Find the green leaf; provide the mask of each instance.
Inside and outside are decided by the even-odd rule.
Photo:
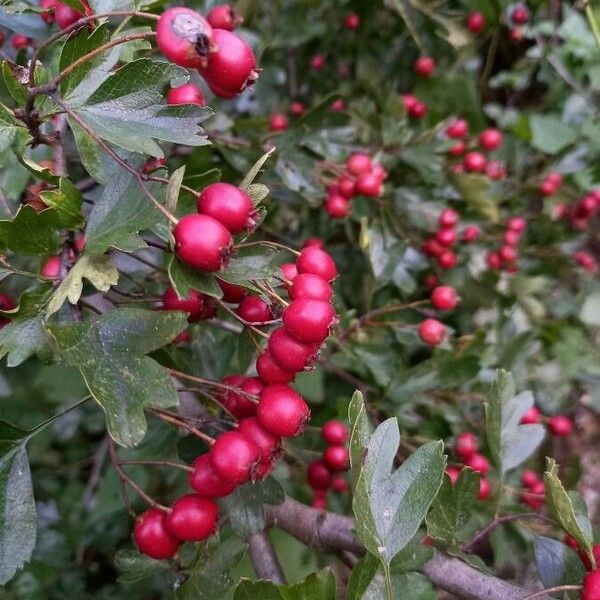
[[[534,403],[533,395],[529,392],[525,392],[515,395],[514,383],[511,374],[499,369],[489,395],[489,401],[485,403],[486,425],[486,434],[491,456],[495,464],[503,475],[526,461],[542,442],[545,435],[545,428],[541,425],[520,425],[520,419]]]
[[[242,247],[231,259],[227,267],[219,272],[219,277],[229,282],[243,284],[255,279],[270,279],[273,275],[278,274],[280,265],[288,258],[281,250],[262,245]]]
[[[266,525],[263,503],[280,504],[284,499],[284,492],[280,485],[271,477],[262,482],[248,483],[235,489],[233,493],[223,499],[222,503],[229,516],[231,527],[243,540],[255,533],[264,529]]]
[[[47,344],[47,338],[42,317],[39,315],[33,317],[11,321],[0,330],[0,359],[7,355],[7,367],[13,367],[18,366],[31,356],[40,352],[46,348]]]
[[[367,414],[363,396],[360,391],[355,391],[351,399],[348,408],[348,417],[350,424],[350,431],[349,446],[351,469],[351,476],[354,488],[358,480],[364,461],[366,451],[369,441],[371,433],[371,426]]]
[[[145,407],[167,408],[177,406],[178,399],[173,381],[163,367],[144,354],[151,352],[170,342],[187,324],[186,315],[178,311],[155,311],[132,308],[122,308],[105,313],[93,321],[47,328],[56,340],[61,355],[67,364],[79,369],[91,394],[105,411],[108,431],[115,441],[124,446],[134,446],[143,440],[147,427],[144,412]]]
[[[106,292],[114,285],[118,284],[119,272],[112,264],[108,256],[91,256],[85,254],[79,258],[56,290],[47,308],[47,316],[51,315],[60,309],[66,299],[72,304],[77,304],[83,291],[83,278],[87,279],[96,289],[102,292]]]
[[[57,216],[61,226],[72,228],[78,228],[85,222],[81,213],[81,206],[83,202],[83,198],[81,194],[73,184],[68,179],[63,177],[60,180],[58,189],[43,191],[40,195],[46,205],[56,210]]]
[[[183,166],[174,171],[170,176],[165,195],[165,206],[169,212],[174,213],[177,206],[179,195],[185,172],[185,164]]]
[[[580,584],[586,573],[585,568],[580,558],[573,550],[557,540],[541,536],[536,536],[534,540],[534,546],[535,560],[539,578],[543,585],[548,588],[556,586],[565,585]]]
[[[454,186],[467,204],[469,208],[485,217],[490,221],[497,222],[499,218],[499,214],[498,205],[499,199],[490,193],[491,187],[491,181],[487,176],[471,173],[450,173],[449,177]]]
[[[269,188],[263,184],[258,183],[256,184],[250,184],[246,190],[252,201],[255,206],[259,204],[266,198],[267,198],[270,192]]]
[[[37,519],[29,465],[25,446],[32,433],[4,421],[0,421],[0,513],[3,517],[0,521],[0,584],[5,584],[30,558],[34,548],[36,539]]]
[[[16,152],[22,152],[30,137],[29,132],[22,122],[16,119],[8,108],[0,103],[0,153],[14,146]]]
[[[463,468],[455,485],[451,484],[450,478],[446,475],[442,486],[427,517],[427,531],[430,536],[448,546],[456,546],[465,539],[463,531],[473,513],[479,490],[479,475],[468,468]]]
[[[39,256],[55,254],[60,246],[60,237],[58,231],[60,224],[60,216],[56,210],[49,208],[37,213],[30,205],[22,205],[12,220],[0,220],[0,242],[15,253]]]
[[[392,470],[400,439],[397,419],[391,418],[381,423],[372,435],[366,448],[366,456],[355,489],[353,508],[356,519],[356,534],[369,551],[387,566],[402,548],[407,545],[416,532],[424,518],[442,483],[445,464],[442,441],[432,442],[419,447],[396,471]]]
[[[544,115],[532,115],[529,120],[529,124],[531,131],[531,143],[534,148],[548,154],[556,154],[568,147],[577,139],[578,135],[577,129],[571,124],[565,123],[560,115],[554,115],[546,114]]]
[[[558,468],[556,462],[550,458],[546,458],[546,469],[544,475],[544,480],[546,499],[551,514],[561,526],[564,531],[576,539],[580,547],[588,556],[592,557],[592,529],[589,520],[586,515],[576,512],[572,499],[563,486],[558,476]]]
[[[254,581],[242,578],[235,591],[234,600],[285,600],[336,600],[336,583],[332,572],[328,568],[316,573],[312,573],[301,581],[290,585],[278,585],[272,582],[262,581]]]
[[[194,289],[213,297],[219,299],[223,296],[223,292],[217,283],[214,275],[199,271],[178,260],[174,253],[172,254],[169,262],[168,269],[169,278],[179,297],[183,297],[187,296],[190,290]]]
[[[380,561],[371,554],[365,554],[354,567],[350,576],[346,592],[347,596],[347,600],[370,600],[368,590],[373,580],[380,568]],[[375,600],[372,595],[370,599]]]
[[[121,574],[117,580],[121,582],[128,582],[137,581],[170,569],[170,564],[166,561],[156,560],[142,554],[135,550],[119,549],[114,557],[115,565]]]
[[[215,551],[205,562],[201,562],[195,566],[190,577],[175,593],[176,600],[213,600],[220,597],[234,585],[234,579],[230,571],[240,562],[246,551],[246,546],[238,538],[232,537],[216,545]]]
[[[97,135],[111,143],[130,151],[162,158],[164,154],[155,139],[192,146],[201,146],[209,143],[199,125],[213,113],[210,109],[191,105],[166,106],[163,89],[168,85],[179,85],[187,80],[187,71],[171,63],[142,58],[126,64],[108,77],[83,105],[75,107],[75,111]]]
[[[250,187],[254,180],[259,175],[260,171],[266,162],[277,149],[273,148],[265,153],[252,167],[246,175],[238,187],[243,190],[249,193]]]

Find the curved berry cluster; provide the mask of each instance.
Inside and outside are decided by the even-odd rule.
[[[489,160],[483,152],[473,149],[479,146],[484,152],[494,152],[501,147],[503,139],[502,133],[497,128],[488,128],[482,131],[477,140],[469,144],[464,138],[468,137],[469,128],[468,123],[463,119],[456,119],[446,127],[445,134],[448,139],[455,140],[452,146],[448,149],[448,153],[451,158],[458,158],[462,157],[462,161],[451,165],[451,171],[458,173],[462,172],[485,174],[490,180],[500,180],[505,178],[507,174],[505,165],[500,161],[495,159]]]
[[[482,454],[478,453],[478,441],[475,435],[469,432],[462,432],[456,438],[454,446],[454,450],[465,466],[480,474],[480,487],[478,497],[479,500],[487,500],[491,494],[491,486],[489,481],[486,477],[490,469],[490,465],[488,459]],[[454,485],[460,474],[461,467],[450,466],[446,470],[452,484]]]
[[[557,206],[557,217],[568,220],[572,228],[579,231],[582,231],[588,228],[592,219],[600,208],[600,189],[594,189],[571,205],[561,204]]]
[[[554,195],[558,190],[561,187],[563,179],[561,174],[557,172],[550,172],[543,178],[539,185],[539,191],[542,196],[547,197]]]
[[[494,270],[504,269],[509,272],[514,272],[518,270],[517,262],[518,258],[518,252],[517,247],[521,239],[523,233],[526,227],[526,220],[522,217],[516,216],[508,219],[506,223],[503,239],[504,243],[498,251],[490,250],[485,258],[489,269]]]
[[[456,229],[459,219],[458,213],[452,209],[447,208],[442,210],[438,218],[438,228],[434,236],[425,240],[421,247],[421,251],[426,255],[435,259],[438,266],[446,270],[455,268],[458,262],[456,254],[452,248],[458,242],[458,235]],[[463,232],[462,241],[467,243],[475,240],[479,235],[479,229],[472,225]]]
[[[349,452],[346,446],[349,432],[347,427],[343,422],[336,420],[329,420],[321,427],[321,435],[327,445],[321,459],[313,460],[307,467],[307,482],[314,492],[312,503],[313,508],[327,509],[327,491],[331,488],[334,492],[341,493],[348,489],[347,481],[340,473],[349,469]]]

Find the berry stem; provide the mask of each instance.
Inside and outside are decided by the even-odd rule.
[[[263,246],[272,247],[277,249],[281,249],[287,252],[292,254],[297,257],[300,256],[300,252],[297,251],[283,244],[276,242],[265,240],[260,240],[258,241],[241,243],[234,246],[234,250],[242,248],[250,247],[255,246]]]
[[[186,430],[204,441],[209,445],[214,444],[215,440],[210,436],[184,421],[166,412],[158,409],[149,409],[151,413],[164,421]]]
[[[217,302],[221,308],[222,308],[245,327],[249,328],[250,330],[264,338],[269,339],[269,335],[256,327],[251,323],[247,321],[241,317],[221,300],[217,300]],[[272,324],[280,321],[279,319],[263,323],[264,324]]]
[[[187,380],[224,390],[231,391],[244,397],[253,402],[258,403],[258,401],[255,396],[244,391],[237,387],[228,385],[217,381],[202,378],[194,376],[169,368],[166,370],[173,376],[178,378],[187,379]]]
[[[221,409],[235,419],[235,417],[230,410],[225,407],[217,398],[208,393],[204,389],[197,387],[179,387],[175,390],[179,393],[197,393],[206,398],[211,402],[217,405]],[[227,421],[228,425],[234,426],[237,424],[232,422]]]
[[[192,472],[193,468],[187,465],[171,461],[155,460],[120,460],[118,465],[145,465],[162,466],[172,468],[176,468],[190,472]]]
[[[285,308],[290,304],[282,298],[271,288],[261,284],[257,280],[253,280],[253,284],[270,297],[272,298]]]

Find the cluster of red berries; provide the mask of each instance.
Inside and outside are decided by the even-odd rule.
[[[446,270],[455,268],[457,264],[457,257],[452,247],[459,241],[459,237],[456,228],[459,221],[459,216],[457,212],[452,209],[447,208],[442,210],[438,218],[438,228],[434,235],[424,241],[421,247],[421,251],[426,255],[434,258],[439,267]],[[462,232],[461,241],[469,243],[475,240],[479,235],[479,229],[474,226],[469,226]]]
[[[533,406],[521,417],[520,423],[525,425],[532,424],[537,424],[545,422],[551,434],[556,437],[567,437],[572,433],[573,427],[572,419],[564,415],[557,415],[547,418],[543,417],[543,416],[537,407]]]
[[[529,11],[524,5],[518,5],[513,8],[510,13],[508,18],[508,22],[510,29],[510,36],[513,41],[518,42],[522,39],[525,26],[529,20]]]
[[[42,10],[40,16],[45,23],[49,25],[55,22],[63,30],[72,25],[77,21],[84,16],[84,15],[70,6],[57,0],[40,0],[39,5]],[[87,14],[91,14],[91,9],[86,0],[82,2]]]
[[[491,494],[491,485],[486,477],[490,469],[490,465],[488,459],[482,454],[478,453],[478,441],[475,435],[469,432],[462,432],[457,437],[454,445],[454,449],[456,453],[462,461],[463,465],[480,474],[480,486],[478,496],[478,500],[487,500]],[[459,476],[462,467],[450,466],[445,470],[452,484],[454,485]]]
[[[518,253],[517,247],[519,243],[526,226],[526,220],[521,216],[512,217],[507,220],[503,237],[503,244],[498,251],[494,250],[489,251],[486,257],[486,261],[489,269],[494,270],[504,269],[508,272],[514,272],[518,269],[517,265]]]
[[[343,422],[336,420],[330,420],[321,427],[321,436],[327,444],[321,459],[314,460],[307,466],[307,482],[314,492],[312,503],[313,508],[327,509],[327,491],[331,488],[334,492],[341,493],[348,489],[347,482],[341,473],[349,468],[349,452],[346,446],[348,438],[348,428]]]
[[[520,494],[520,502],[536,511],[543,506],[545,502],[545,487],[543,482],[535,471],[526,468],[522,473],[521,480],[524,489]]]
[[[427,112],[427,107],[425,103],[421,101],[415,96],[412,94],[403,94],[402,98],[405,110],[408,116],[414,119],[420,119],[424,118]]]
[[[197,69],[215,95],[224,98],[233,98],[242,92],[257,79],[256,59],[253,51],[243,39],[231,31],[242,21],[230,6],[220,5],[212,9],[206,19],[196,11],[183,7],[168,8],[161,16],[157,24],[157,43],[164,56],[179,66]]]
[[[581,231],[587,229],[591,220],[600,208],[600,189],[596,189],[585,195],[572,205],[560,204],[557,208],[557,216],[568,220],[572,228]]]
[[[48,279],[56,279],[60,276],[61,258],[59,255],[53,255],[43,260],[40,269],[40,275]],[[72,244],[67,247],[67,258],[70,263],[74,263],[79,255],[83,253],[85,246],[85,237],[81,232],[75,236]]]
[[[324,206],[327,213],[333,218],[345,218],[351,211],[351,201],[354,196],[364,196],[372,198],[379,197],[383,191],[383,183],[387,176],[385,168],[379,164],[373,162],[370,156],[364,153],[354,153],[348,157],[344,169],[335,182],[327,187],[327,196]]]
[[[543,178],[539,185],[539,190],[541,195],[545,197],[549,197],[555,194],[562,185],[562,175],[557,172],[550,172]]]

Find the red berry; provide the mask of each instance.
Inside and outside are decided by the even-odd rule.
[[[466,171],[471,172],[475,172],[480,173],[485,171],[486,163],[486,159],[484,155],[478,152],[468,152],[465,156],[463,160],[463,164]]]
[[[489,268],[489,269],[496,270],[500,269],[502,265],[502,261],[498,252],[490,251],[486,257],[486,262]]]
[[[305,107],[303,103],[299,101],[295,101],[290,104],[290,113],[294,116],[301,116],[305,111]]]
[[[41,19],[47,24],[50,24],[54,22],[54,10],[57,4],[57,0],[40,0],[39,4],[40,8],[44,9],[40,14]]]
[[[439,285],[439,280],[436,275],[433,274],[429,274],[425,276],[424,281],[425,286],[429,289],[432,290]]]
[[[265,429],[262,426],[256,417],[251,417],[240,421],[238,428],[238,432],[242,434],[247,439],[254,443],[258,450],[261,461],[270,461],[277,455],[280,444],[280,438],[273,435]]]
[[[451,250],[445,250],[437,257],[437,261],[439,266],[444,269],[451,269],[455,267],[457,263],[457,258],[455,253]]]
[[[229,495],[235,488],[235,484],[226,481],[217,476],[211,465],[209,454],[203,454],[196,458],[192,464],[193,470],[190,474],[188,480],[191,487],[199,494],[209,497],[223,497]]]
[[[484,456],[480,454],[476,453],[464,461],[466,466],[470,467],[474,471],[480,473],[481,476],[486,476],[489,471],[490,467],[488,459]]]
[[[15,34],[11,36],[11,44],[15,50],[18,50],[32,45],[32,39],[22,34]]]
[[[418,326],[418,333],[422,341],[427,344],[433,346],[439,345],[444,340],[446,333],[446,328],[440,321],[433,319],[426,319]]]
[[[346,104],[344,100],[342,99],[336,99],[331,105],[331,110],[336,112],[340,112],[345,110],[346,108]]]
[[[436,238],[438,242],[444,246],[449,246],[453,245],[456,241],[457,236],[455,230],[448,228],[443,229],[439,229],[436,233]]]
[[[277,383],[289,383],[295,378],[295,372],[286,371],[276,364],[268,350],[260,354],[256,362],[256,369],[261,381],[267,385]]]
[[[323,457],[324,461],[332,471],[341,471],[349,469],[349,453],[348,449],[342,446],[330,446],[324,450]]]
[[[586,251],[579,251],[574,254],[573,258],[576,264],[593,273],[597,270],[598,266],[597,262],[594,256],[590,253]]]
[[[292,285],[289,290],[289,295],[292,300],[307,299],[318,300],[326,302],[330,301],[333,295],[333,291],[329,283],[319,276],[308,273],[301,273],[295,278]]]
[[[354,180],[347,176],[343,175],[338,181],[338,188],[339,194],[348,199],[352,198],[355,194],[355,184]]]
[[[534,406],[530,407],[523,415],[520,421],[520,424],[535,424],[539,423],[540,419],[540,411]]]
[[[423,253],[429,256],[433,256],[437,257],[446,251],[445,247],[438,242],[436,238],[430,238],[424,242],[421,249]]]
[[[334,195],[328,195],[325,202],[325,211],[333,218],[344,218],[350,213],[351,207],[350,201],[339,193]]]
[[[242,394],[234,390],[229,390],[225,389],[218,395],[218,399],[225,408],[237,418],[242,418],[254,415],[256,411],[256,404]],[[223,378],[221,382],[231,387],[242,389],[248,379],[242,375],[231,375]],[[260,393],[260,389],[256,392]]]
[[[469,432],[461,432],[456,438],[454,448],[456,452],[461,458],[463,462],[466,461],[474,456],[478,449],[478,442],[476,436]]]
[[[355,183],[355,192],[357,195],[361,195],[369,197],[377,197],[381,195],[382,191],[382,184],[381,179],[372,173],[366,173],[358,177]]]
[[[465,243],[469,243],[474,241],[478,238],[481,233],[479,227],[474,225],[466,227],[462,234],[462,238]]]
[[[462,156],[464,154],[466,147],[465,143],[462,141],[460,141],[455,143],[452,147],[449,148],[448,152],[451,156],[456,157]],[[453,165],[453,169],[455,167],[462,167],[462,165]]]
[[[520,498],[523,503],[535,510],[539,509],[544,503],[544,498],[545,490],[544,485],[542,481],[538,481],[532,485],[529,492],[525,492],[521,493]]]
[[[167,525],[167,513],[161,509],[153,507],[141,514],[136,521],[133,532],[134,539],[139,550],[146,555],[159,560],[172,558],[178,550],[179,542],[169,531]]]
[[[189,83],[176,87],[170,89],[167,94],[167,104],[172,105],[193,104],[201,106],[205,106],[206,102],[203,94],[200,88],[196,85],[192,83]]]
[[[292,301],[284,311],[282,316],[285,329],[288,334],[296,340],[305,344],[320,344],[328,337],[330,328],[334,321],[336,315],[334,310],[330,303],[319,300],[314,300],[305,298]]]
[[[502,261],[507,263],[511,263],[515,261],[518,256],[517,252],[513,246],[506,245],[501,247],[499,251],[499,255]]]
[[[0,31],[0,46],[2,46],[3,45],[5,41],[5,37],[3,32]]]
[[[184,7],[173,7],[167,9],[160,17],[156,27],[157,43],[164,56],[172,62],[180,66],[196,68],[206,64],[209,53],[216,51],[214,31],[207,20],[195,11]]]
[[[484,29],[485,25],[485,18],[483,14],[479,11],[475,11],[470,13],[467,17],[466,22],[467,28],[473,33],[478,34]]]
[[[514,231],[518,233],[522,233],[525,229],[526,225],[526,220],[522,217],[511,217],[506,224],[506,229]]]
[[[519,25],[523,25],[528,22],[529,18],[529,13],[526,7],[522,6],[516,6],[512,11],[510,17],[514,24]]]
[[[247,293],[247,289],[242,286],[227,282],[217,277],[216,280],[223,293],[223,301],[234,304],[239,302],[245,297]]]
[[[14,304],[13,300],[8,296],[6,294],[0,293],[0,310],[4,311],[8,311],[13,309],[15,307]]]
[[[296,262],[298,273],[310,273],[321,277],[329,282],[336,277],[337,271],[335,263],[329,254],[320,248],[313,246],[308,246],[303,249]]]
[[[248,85],[253,84],[259,75],[256,69],[256,60],[253,50],[242,38],[224,29],[214,29],[214,41],[218,47],[218,51],[211,55],[207,65],[198,69],[203,78],[204,78],[215,95],[225,98],[232,98],[244,91]]]
[[[190,541],[195,542],[207,539],[216,529],[218,518],[218,509],[216,503],[212,500],[196,494],[189,494],[181,497],[175,501],[171,508],[171,512],[167,515],[167,525],[171,533],[177,538],[183,541]]]
[[[551,182],[555,187],[556,188],[560,187],[562,184],[563,178],[561,174],[557,172],[553,171],[548,173],[545,179]]]
[[[222,224],[211,216],[200,214],[191,214],[183,217],[174,228],[173,233],[175,240],[175,249],[179,259],[197,269],[210,272],[218,271],[228,263],[233,241],[230,233]]]
[[[303,244],[302,248],[312,247],[310,246],[316,247],[320,249],[324,249],[325,245],[323,241],[319,238],[315,237],[310,237],[312,238],[307,238]]]
[[[490,498],[491,492],[491,485],[487,479],[480,477],[479,487],[478,500],[484,501]]]
[[[433,58],[426,56],[422,56],[415,61],[414,66],[414,71],[418,76],[426,78],[431,76],[435,68],[435,63]]]
[[[323,461],[319,460],[315,460],[307,465],[307,481],[310,486],[311,487],[316,490],[327,490],[331,484],[331,473]]]
[[[323,55],[321,54],[316,54],[311,60],[311,68],[318,71],[322,70],[325,64],[325,59]]]
[[[268,345],[268,349],[273,360],[279,367],[285,371],[292,372],[298,372],[312,365],[316,358],[317,348],[317,344],[304,344],[291,337],[282,326],[272,332],[269,338]]]
[[[232,31],[238,27],[244,19],[229,5],[225,4],[220,5],[217,5],[210,10],[206,18],[210,25],[215,29],[220,29]]]
[[[495,150],[501,146],[502,142],[502,135],[500,131],[494,128],[488,128],[481,133],[479,137],[479,141],[482,147],[486,150],[491,151]]]
[[[166,162],[165,158],[152,158],[147,160],[144,164],[141,171],[145,174],[149,174],[165,166]]]
[[[340,475],[334,475],[331,482],[331,488],[334,492],[341,493],[345,492],[348,488],[348,484],[346,480]]]
[[[445,471],[448,476],[450,480],[451,485],[455,485],[455,484],[458,479],[460,475],[460,469],[456,467],[448,466]]]
[[[297,267],[296,267],[295,263],[283,263],[280,268],[283,278],[292,283],[298,275]]]
[[[353,30],[357,29],[360,25],[360,17],[355,13],[350,13],[346,15],[344,21],[344,25],[346,29]]]
[[[373,164],[373,167],[371,171],[372,175],[376,176],[380,181],[384,181],[388,176],[388,174],[386,170],[382,165],[378,164]]]
[[[241,433],[234,431],[229,431],[220,434],[211,448],[209,453],[211,465],[216,475],[225,481],[239,485],[253,478],[255,470],[259,462],[259,452],[255,444],[245,438]]]
[[[431,297],[431,301],[435,308],[442,310],[452,310],[457,306],[459,299],[454,288],[450,286],[437,286],[432,292]]]
[[[532,470],[527,469],[523,471],[521,479],[523,486],[530,489],[536,485],[540,480],[536,472]]]
[[[458,223],[459,217],[458,213],[452,209],[447,208],[442,210],[438,218],[439,225],[443,228],[452,228]]]
[[[448,125],[446,129],[446,135],[451,138],[457,139],[462,138],[466,136],[468,132],[468,124],[466,120],[462,119],[457,119]]]
[[[426,115],[427,109],[426,104],[418,100],[408,110],[409,116],[416,119],[421,119]]]
[[[322,510],[326,510],[327,508],[327,500],[325,496],[317,496],[316,493],[311,502],[311,506],[315,509]]]
[[[503,236],[504,244],[511,246],[517,246],[520,240],[521,234],[517,232],[510,230],[506,230]]]
[[[281,113],[277,113],[272,115],[269,119],[269,130],[274,132],[278,132],[287,130],[289,126],[289,122],[287,116]]]
[[[565,437],[570,435],[572,431],[573,425],[571,419],[563,415],[557,415],[548,419],[548,427],[550,431],[554,436],[561,437]]]
[[[43,263],[41,268],[40,273],[43,277],[50,279],[55,279],[59,276],[61,263],[60,256],[51,256]]]
[[[342,422],[338,420],[330,420],[323,425],[321,429],[321,436],[329,445],[340,446],[346,443],[349,433],[348,427]]]
[[[349,173],[356,176],[362,175],[368,173],[372,170],[372,163],[371,159],[367,154],[363,153],[355,153],[350,155],[346,162],[346,167]]]
[[[197,201],[198,212],[212,217],[234,234],[253,230],[256,224],[256,212],[251,198],[237,186],[227,183],[212,183],[204,189],[198,196]]]
[[[548,179],[544,179],[539,185],[539,190],[542,196],[548,197],[553,195],[556,191],[556,187],[554,183]]]
[[[63,30],[67,28],[84,16],[84,15],[67,5],[57,1],[54,10],[54,18],[58,26]]]
[[[402,97],[403,102],[405,110],[408,112],[413,108],[418,101],[418,100],[414,95],[410,94],[404,94]]]
[[[504,179],[506,176],[506,169],[504,165],[501,161],[497,160],[492,160],[487,163],[486,167],[485,172],[488,178],[495,181]]]
[[[273,384],[264,388],[261,394],[257,412],[258,419],[263,428],[275,436],[286,437],[292,437],[298,435],[303,429],[310,416],[310,410],[304,399],[294,390],[285,384]]]
[[[251,324],[258,325],[271,320],[273,317],[269,304],[259,297],[254,295],[249,294],[242,299],[236,312],[242,319]]]
[[[582,581],[583,588],[581,594],[581,600],[600,600],[600,569],[596,569],[588,573]]]
[[[174,288],[170,287],[163,293],[163,306],[165,310],[180,310],[189,314],[188,321],[191,323],[214,316],[214,305],[210,302],[208,297],[205,296],[197,290],[191,289],[184,298],[179,298]]]

